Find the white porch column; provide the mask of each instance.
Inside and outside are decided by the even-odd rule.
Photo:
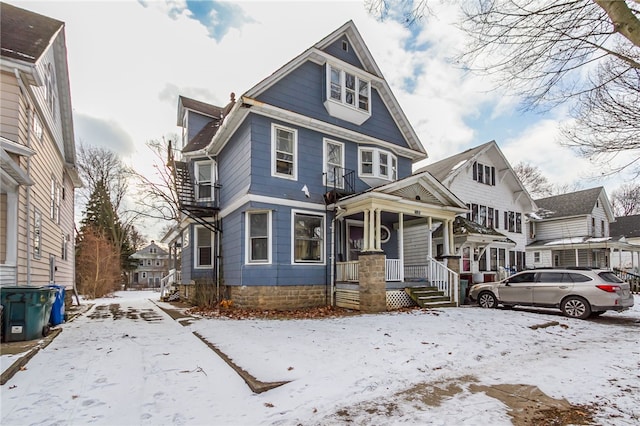
[[[448,220],[444,220],[443,223],[443,255],[447,255],[450,254],[449,229],[449,225],[450,221]]]
[[[398,220],[399,221],[398,228],[398,246],[400,265],[400,280],[404,282],[404,252],[403,229],[403,213],[398,213]]]
[[[579,266],[579,250],[577,249],[575,249],[575,266]]]
[[[375,250],[376,249],[375,240],[375,231],[376,227],[375,218],[375,212],[373,209],[369,210],[369,241],[368,245],[369,251]]]
[[[17,262],[17,243],[18,221],[18,201],[17,192],[6,192],[6,199],[7,203],[6,210],[6,253],[5,264],[8,265],[16,266]],[[31,252],[26,255],[31,256]],[[29,227],[32,224],[28,224]]]
[[[450,246],[448,254],[453,255],[455,255],[455,249],[454,230],[453,232],[454,225],[454,221],[452,220],[448,223],[450,224],[449,229],[449,238]]]
[[[370,233],[369,224],[369,210],[366,210],[363,212],[364,216],[363,237],[363,244],[362,251],[366,252],[369,251],[369,237]]]
[[[433,259],[433,255],[432,234],[432,225],[433,227],[432,218],[428,217],[427,221],[428,229],[427,244],[428,242],[428,256]]]
[[[379,208],[378,208],[374,210],[375,214],[375,234],[374,232],[375,239],[374,244],[375,242],[374,249],[377,251],[382,251],[381,246],[381,212]]]

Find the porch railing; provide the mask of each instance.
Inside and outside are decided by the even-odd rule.
[[[167,275],[161,279],[160,298],[164,297],[165,292],[169,291],[171,286],[181,281],[181,271],[175,269],[171,269]]]
[[[402,263],[400,259],[385,259],[385,277],[386,281],[403,281],[403,270]]]
[[[336,262],[336,281],[341,282],[358,282],[358,269],[359,261],[349,261],[347,262]]]
[[[405,265],[404,270],[404,280],[411,281],[425,281],[436,287],[452,300],[457,305],[459,301],[459,274],[449,268],[442,262],[427,256],[427,263],[416,265]]]

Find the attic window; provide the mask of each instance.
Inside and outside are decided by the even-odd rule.
[[[348,42],[344,40],[342,42],[342,50],[346,52],[348,52],[349,48]]]
[[[349,67],[346,69],[331,65],[327,65],[326,70],[326,86],[327,90],[326,97],[324,104],[330,115],[350,122],[359,125],[366,121],[371,115],[371,85],[369,81],[359,74],[357,69]]]

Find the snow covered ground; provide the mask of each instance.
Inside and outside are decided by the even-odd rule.
[[[184,326],[159,309],[158,292],[120,292],[116,298],[99,299],[88,313],[62,326],[63,332],[1,388],[1,425],[43,424],[154,425],[234,425],[361,424],[510,425],[509,406],[489,391],[493,385],[533,385],[552,398],[597,407],[597,424],[628,425],[640,423],[640,296],[636,296],[634,309],[621,313],[607,313],[598,319],[583,321],[566,318],[554,313],[524,310],[486,310],[475,307],[454,308],[321,319],[289,320],[259,320],[199,319]],[[254,394],[236,372],[194,334],[195,330],[231,358],[234,362],[260,381],[289,381],[284,385],[259,394]],[[1,369],[6,369],[15,358],[1,356]],[[535,328],[556,320],[558,325]]]

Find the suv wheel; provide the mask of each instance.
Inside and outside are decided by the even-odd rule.
[[[591,315],[591,309],[589,303],[584,299],[580,297],[573,296],[567,298],[562,302],[561,307],[563,314],[567,316],[572,318],[585,319]]]
[[[478,296],[478,305],[483,308],[495,308],[497,305],[497,300],[494,294],[488,291],[483,291],[485,292],[481,292]]]

